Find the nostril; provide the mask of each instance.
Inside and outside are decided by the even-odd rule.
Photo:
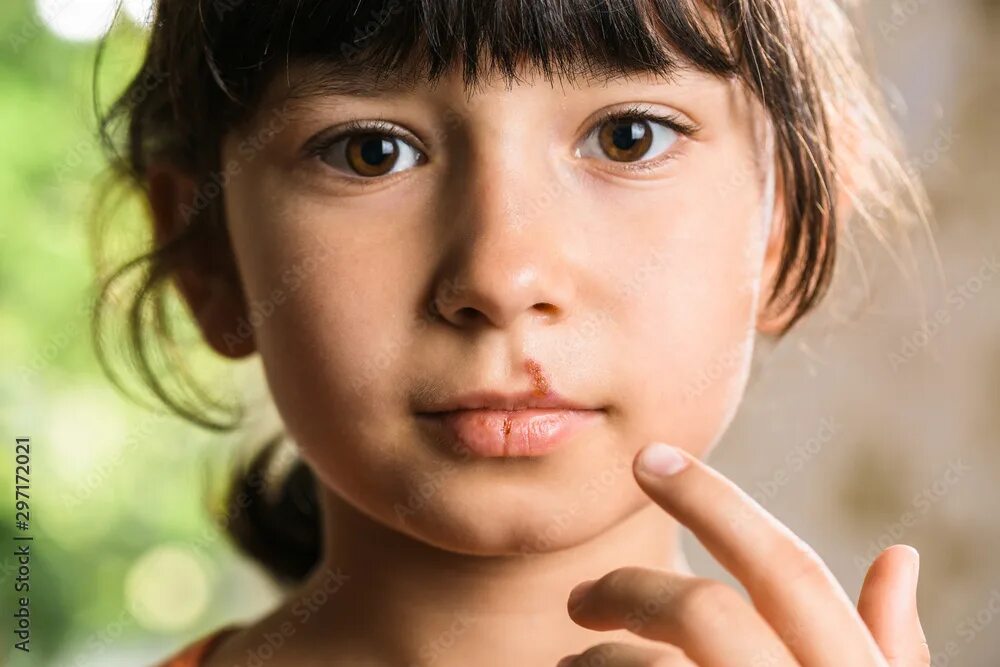
[[[456,312],[456,316],[460,321],[469,322],[474,322],[481,317],[484,317],[482,313],[476,308],[467,306],[461,308]]]
[[[535,305],[535,309],[545,314],[550,316],[558,314],[559,308],[552,304],[543,302]]]

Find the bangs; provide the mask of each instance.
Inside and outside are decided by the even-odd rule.
[[[643,72],[667,76],[681,68],[695,68],[725,77],[738,70],[715,10],[691,0],[413,0],[277,0],[270,2],[219,0],[202,5],[200,26],[207,59],[217,83],[231,100],[252,104],[262,82],[293,61],[317,62],[373,79],[421,77],[433,81],[450,70],[459,69],[467,88],[498,75],[510,83],[524,66],[542,72],[546,78],[611,77]]]

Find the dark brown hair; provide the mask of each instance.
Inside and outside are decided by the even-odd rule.
[[[520,65],[530,64],[548,76],[609,76],[639,72],[666,73],[681,65],[740,81],[760,101],[775,129],[779,175],[783,187],[784,247],[768,305],[786,316],[781,336],[820,301],[830,282],[844,203],[872,226],[906,220],[906,210],[923,220],[924,197],[899,160],[878,93],[864,73],[851,24],[835,0],[412,0],[159,0],[142,68],[101,117],[101,134],[118,182],[143,194],[149,166],[166,163],[195,177],[207,193],[219,193],[220,143],[225,133],[253,116],[266,84],[293,60],[347,65],[377,74],[398,74],[409,67],[431,80],[458,66],[470,86],[495,73],[513,80]],[[171,277],[197,247],[213,247],[225,258],[227,275],[234,276],[221,196],[208,196],[178,236],[152,247],[105,275],[93,322],[95,346],[111,379],[125,389],[113,367],[105,330],[119,313],[125,326],[127,360],[157,397],[177,413],[208,429],[229,430],[240,424],[241,408],[223,403],[199,386],[185,361],[190,352],[173,333],[165,298]],[[237,468],[226,525],[235,542],[281,581],[298,582],[316,564],[320,551],[320,528],[313,477],[301,461],[276,483],[267,482],[266,471],[281,435],[263,447],[247,468]],[[120,310],[108,296],[117,288],[127,295]],[[118,287],[137,274],[129,288]]]

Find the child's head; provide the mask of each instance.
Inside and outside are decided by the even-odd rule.
[[[699,3],[692,0],[437,1],[161,0],[144,66],[107,118],[107,128],[124,121],[123,171],[149,194],[156,246],[137,264],[150,268],[131,305],[136,343],[161,315],[162,288],[175,281],[212,349],[234,359],[258,352],[287,431],[320,482],[364,513],[415,538],[457,552],[494,554],[562,548],[604,531],[649,502],[629,474],[632,455],[651,439],[663,439],[704,455],[725,431],[743,394],[756,332],[782,334],[818,303],[828,285],[845,204],[889,197],[885,179],[904,178],[886,143],[876,99],[858,68],[848,25],[833,0],[749,0]],[[546,457],[486,458],[467,452],[421,414],[469,391],[527,391],[541,382],[573,401],[601,410],[600,417]],[[181,413],[211,425],[194,404],[169,394],[146,346],[136,344],[136,357],[155,390]],[[299,575],[304,565],[272,556],[273,570]]]

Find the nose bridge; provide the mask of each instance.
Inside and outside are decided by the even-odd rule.
[[[447,190],[451,193],[443,210],[449,243],[435,287],[434,306],[440,315],[457,326],[485,322],[497,327],[508,327],[519,318],[538,318],[549,322],[564,315],[572,298],[571,272],[566,260],[567,226],[557,218],[553,201],[560,195],[551,188],[555,180],[543,145],[522,125],[505,118],[503,113],[486,113],[490,115],[469,132],[462,160],[456,161]]]

